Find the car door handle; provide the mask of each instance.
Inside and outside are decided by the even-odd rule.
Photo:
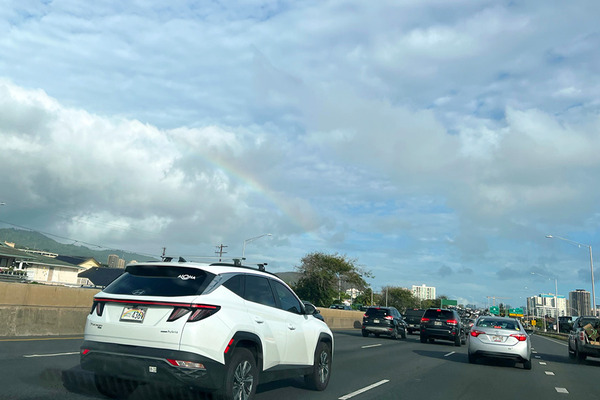
[[[259,323],[260,324],[264,323],[264,320],[262,318],[255,316],[254,318],[255,322]]]
[[[296,326],[290,323],[289,325],[288,323],[288,329],[293,330],[297,329],[296,328]]]

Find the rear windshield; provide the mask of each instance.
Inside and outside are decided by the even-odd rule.
[[[430,309],[432,310],[426,310],[424,317],[431,319],[440,319],[442,320],[455,319],[455,317],[454,313],[450,310],[446,310],[442,309],[440,310],[436,310]]]
[[[520,328],[516,322],[517,321],[512,321],[493,319],[489,319],[483,318],[478,321],[477,326],[480,327],[489,327],[497,329],[520,330]]]
[[[421,309],[407,309],[404,314],[406,316],[422,317],[425,311]]]
[[[133,295],[140,296],[163,296],[168,297],[198,295],[204,291],[215,275],[200,269],[153,265],[131,265],[126,268],[126,272],[104,289],[104,293]]]
[[[384,317],[390,314],[389,311],[390,310],[378,308],[369,308],[368,310],[367,308],[366,315],[369,317]]]

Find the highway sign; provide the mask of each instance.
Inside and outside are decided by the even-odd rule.
[[[494,315],[499,315],[499,307],[497,306],[492,306],[489,308],[489,312]]]
[[[523,317],[523,309],[521,308],[512,308],[508,310],[508,315],[511,317]]]

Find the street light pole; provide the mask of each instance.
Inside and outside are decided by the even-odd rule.
[[[265,234],[254,237],[244,240],[243,245],[242,256],[242,260],[246,259],[245,258],[245,251],[246,243],[256,240],[265,236],[272,236],[272,234],[270,233],[266,233],[268,234]]]
[[[583,246],[589,248],[590,260],[591,279],[592,289],[593,316],[596,316],[596,303],[595,292],[594,271],[593,267],[592,246],[590,245],[584,244],[577,242],[559,236],[547,235],[546,234],[546,238],[554,238],[565,241],[578,246],[579,247]]]

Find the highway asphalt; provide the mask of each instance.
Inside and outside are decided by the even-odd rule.
[[[589,399],[600,398],[600,391],[596,381],[600,368],[600,359],[591,358],[581,365],[569,359],[565,342],[534,335],[532,341],[535,353],[532,371],[524,370],[520,364],[504,361],[480,360],[475,364],[468,364],[466,346],[456,347],[451,342],[420,343],[417,335],[409,335],[406,340],[393,340],[388,338],[362,337],[359,330],[335,332],[335,350],[331,381],[324,393],[305,390],[301,379],[291,379],[259,385],[256,400],[295,399],[310,400],[331,399],[347,400],[388,399],[470,399],[477,400],[541,398],[546,399]],[[83,337],[55,337],[51,338],[0,338],[0,400],[47,400],[104,399],[94,388],[92,376],[78,368],[80,345]],[[130,400],[177,399],[206,399],[212,397],[183,391],[174,392],[158,386],[148,385],[136,389]]]

